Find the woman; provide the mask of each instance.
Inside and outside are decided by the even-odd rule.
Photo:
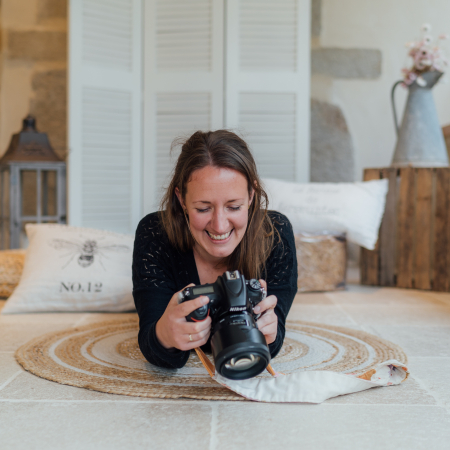
[[[269,294],[253,311],[261,314],[257,326],[265,337],[273,358],[281,349],[285,334],[285,320],[297,290],[297,262],[292,228],[287,218],[281,214],[267,211],[267,196],[262,187],[253,158],[245,142],[234,133],[224,130],[211,132],[196,132],[184,143],[169,186],[162,201],[160,212],[150,214],[141,221],[136,232],[133,260],[133,294],[140,321],[139,341],[140,349],[148,361],[158,366],[178,369],[186,364],[191,349],[207,344],[210,336],[211,318],[195,323],[187,322],[185,316],[208,302],[208,297],[202,296],[194,300],[178,304],[178,293],[188,285],[212,283],[227,270],[239,270],[247,278],[265,278],[260,281]]]

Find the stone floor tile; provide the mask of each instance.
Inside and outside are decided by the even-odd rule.
[[[437,405],[435,398],[411,376],[406,381],[396,386],[374,388],[364,391],[352,394],[335,397],[326,401],[327,404],[370,405]]]
[[[32,326],[28,323],[20,323],[10,324],[0,323],[0,352],[10,351],[14,351],[22,345],[34,338],[50,332],[61,331],[70,328],[74,322],[70,321],[66,322],[62,321],[59,323],[56,321],[48,323],[44,322],[39,323],[39,322],[33,324]]]
[[[429,449],[438,450],[447,450],[450,437],[450,416],[444,408],[435,406],[358,405],[345,405],[331,404],[311,405],[249,404],[220,404],[217,421],[216,449],[281,449],[285,450],[296,449],[308,450],[329,449],[337,450],[362,449],[371,449],[396,450],[400,449],[417,450]]]
[[[335,291],[339,293],[352,292],[357,292],[363,294],[371,294],[383,288],[379,287],[373,286],[367,286],[354,283],[347,283],[345,291]]]
[[[440,295],[434,295],[428,291],[422,291],[409,289],[389,288],[366,288],[366,290],[335,291],[326,293],[326,296],[336,304],[347,305],[382,305],[387,307],[404,305],[411,306],[424,306],[428,305],[445,306],[449,306],[450,302],[446,302],[446,297],[450,298],[450,294]],[[364,288],[362,285],[358,288]]]
[[[425,388],[437,399],[438,403],[442,404],[450,411],[450,357],[445,358],[431,357],[411,357],[409,363],[409,368],[414,374],[414,375],[422,385]]]
[[[194,403],[185,404],[179,403],[128,403],[110,402],[106,403],[92,402],[0,402],[0,437],[1,447],[5,449],[64,450],[98,450],[181,449],[208,449],[210,444],[211,409],[209,405]],[[6,420],[9,426],[3,426]]]
[[[292,305],[287,318],[289,320],[299,320],[333,325],[346,326],[356,324],[342,308],[332,305],[322,305],[300,304],[296,303]]]
[[[359,324],[364,324],[370,326],[382,325],[383,326],[450,326],[450,307],[438,305],[409,306],[403,305],[388,306],[384,305],[354,305],[342,304],[342,309],[354,320]]]
[[[16,361],[12,352],[8,353],[0,353],[0,396],[1,394],[1,388],[8,380],[19,372],[24,371],[21,367]]]
[[[157,399],[110,394],[61,384],[41,378],[28,372],[23,372],[0,391],[0,399],[31,400],[67,400],[88,401],[92,400],[107,401],[147,401],[151,402],[156,400],[161,401]]]
[[[430,296],[435,298],[439,300],[443,303],[449,306],[450,306],[450,293],[446,292],[440,292],[428,291],[428,293]]]
[[[369,331],[370,332],[399,345],[409,357],[417,356],[440,357],[450,357],[450,326],[393,326],[373,325]]]
[[[293,304],[302,304],[323,305],[333,305],[332,301],[323,293],[298,293],[294,299]]]
[[[4,314],[0,315],[0,327],[3,325],[13,325],[17,324],[21,325],[25,324],[29,325],[46,323],[47,324],[53,324],[51,323],[70,325],[75,324],[84,317],[90,315],[87,313],[63,313],[54,312],[50,313],[41,313],[19,314]]]

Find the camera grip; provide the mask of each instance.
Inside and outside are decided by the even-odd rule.
[[[186,320],[189,322],[199,322],[205,320],[209,315],[210,309],[208,305],[205,305],[195,310],[187,316],[186,315]]]

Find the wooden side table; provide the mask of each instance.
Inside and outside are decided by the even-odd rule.
[[[386,207],[379,233],[379,237],[376,248],[372,251],[362,249],[360,265],[361,269],[361,283],[367,285],[390,286],[450,292],[450,168],[376,168],[364,170],[364,180],[389,179],[389,190],[386,200]]]

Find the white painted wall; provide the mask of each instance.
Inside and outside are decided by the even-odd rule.
[[[321,47],[359,48],[370,48],[382,50],[382,73],[380,78],[375,80],[361,80],[327,79],[323,77],[312,77],[312,95],[318,99],[327,100],[342,107],[353,139],[355,150],[355,180],[361,180],[363,168],[390,165],[396,140],[390,104],[390,90],[395,81],[401,79],[401,69],[407,62],[407,50],[403,44],[419,37],[421,24],[426,23],[433,25],[431,34],[435,37],[444,32],[450,35],[450,0],[382,0],[322,0],[322,29],[320,39]],[[450,125],[450,84],[441,83],[434,88],[434,94],[441,125]],[[407,93],[405,89],[399,87],[397,95],[398,107],[401,117]],[[449,57],[450,57],[450,41],[443,41]],[[450,79],[450,68],[447,75]]]

